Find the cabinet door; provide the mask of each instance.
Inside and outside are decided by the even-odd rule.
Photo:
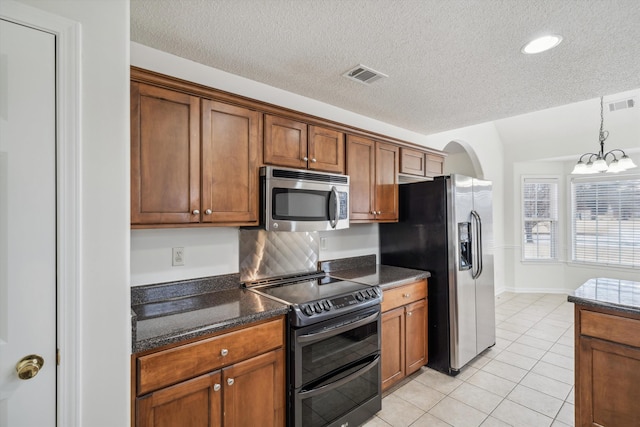
[[[136,399],[136,427],[170,427],[179,426],[202,427],[217,427],[222,425],[221,372],[217,371],[154,392]]]
[[[427,331],[427,303],[424,299],[408,305],[405,307],[406,318],[405,323],[406,335],[405,339],[406,343],[406,376],[418,370],[427,363],[427,344],[428,340]]]
[[[309,126],[309,133],[308,150],[309,158],[308,169],[344,174],[345,170],[345,153],[344,134],[334,130],[316,126]]]
[[[187,223],[200,221],[200,215],[193,213],[200,209],[200,98],[182,93],[132,81],[130,110],[131,126],[131,224]]]
[[[202,100],[202,222],[225,223],[229,225],[256,225],[258,220],[258,176],[260,145],[261,114],[248,109],[210,100]]]
[[[405,315],[404,307],[400,307],[382,314],[381,341],[381,362],[382,380],[381,378],[382,389],[385,390],[405,376]]]
[[[264,120],[264,163],[288,167],[299,168],[307,168],[307,125],[303,123],[292,120],[266,114]]]
[[[367,220],[375,220],[374,209],[375,185],[375,142],[369,139],[348,135],[347,138],[347,166],[346,171],[350,178],[350,221]]]
[[[400,164],[400,172],[406,174],[421,176],[425,176],[425,153],[420,151],[402,147],[400,150],[401,155]]]
[[[375,201],[376,219],[380,221],[398,221],[398,189],[397,178],[399,162],[399,147],[389,144],[376,142],[376,186]]]
[[[253,426],[276,427],[284,426],[285,416],[285,394],[284,351],[280,349],[241,362],[223,370],[224,398],[224,427],[236,427]]]
[[[444,161],[443,157],[429,154],[426,154],[426,176],[432,177],[442,175],[443,173],[443,165]]]
[[[640,407],[638,403],[638,384],[640,384],[640,349],[593,338],[581,336],[579,342],[576,378],[576,426],[640,426]]]

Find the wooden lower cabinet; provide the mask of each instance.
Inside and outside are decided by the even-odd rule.
[[[576,305],[576,338],[575,347],[576,367],[575,402],[576,406],[575,419],[575,426],[600,426],[611,427],[640,425],[640,345],[640,316],[636,315]]]
[[[405,377],[419,370],[428,360],[427,312],[427,284],[425,279],[421,281],[384,291],[381,338],[382,390],[387,389]]]
[[[132,388],[136,394],[134,419],[136,427],[212,427],[216,426],[233,427],[255,426],[280,427],[285,426],[285,374],[284,321],[280,318],[202,340],[143,355],[134,358],[134,383]],[[210,372],[197,374],[209,366]],[[220,358],[231,358],[228,364]]]

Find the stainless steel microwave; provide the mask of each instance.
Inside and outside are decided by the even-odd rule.
[[[349,228],[349,176],[336,174],[269,166],[260,168],[261,191],[262,225],[268,231],[319,231]]]

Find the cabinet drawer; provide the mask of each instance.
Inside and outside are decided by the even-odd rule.
[[[427,297],[427,280],[422,280],[417,282],[412,283],[384,291],[383,295],[382,310],[383,312]]]
[[[633,319],[585,310],[581,310],[580,323],[580,331],[581,335],[585,335],[606,340],[636,347],[640,347],[640,320]]]
[[[137,361],[137,381],[138,387],[137,394],[141,395],[158,389],[214,370],[266,352],[284,345],[284,320],[280,318],[275,320],[170,349],[139,357]]]

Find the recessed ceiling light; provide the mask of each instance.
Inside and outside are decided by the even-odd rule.
[[[562,37],[558,35],[547,35],[535,39],[529,42],[522,47],[521,52],[527,54],[536,54],[553,48],[560,44],[562,40]]]

